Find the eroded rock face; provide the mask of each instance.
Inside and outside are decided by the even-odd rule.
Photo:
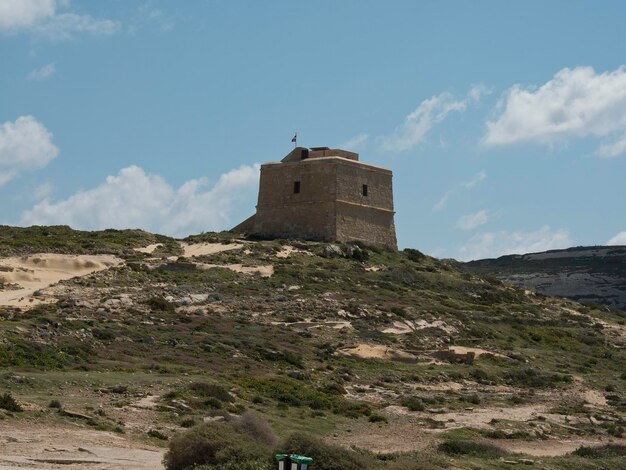
[[[577,247],[564,250],[554,250],[546,252],[521,255],[511,255],[498,258],[473,261],[462,265],[466,269],[476,274],[495,276],[506,282],[544,294],[569,298],[581,302],[591,302],[617,308],[626,311],[626,246]]]

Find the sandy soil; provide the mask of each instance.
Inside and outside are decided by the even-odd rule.
[[[270,265],[245,266],[241,264],[225,264],[223,265],[199,263],[195,265],[200,269],[223,268],[231,270],[235,272],[246,274],[259,274],[263,277],[271,277],[274,273],[274,267]]]
[[[607,406],[607,400],[603,394],[595,390],[585,390],[582,395],[583,398],[588,404],[600,407]]]
[[[440,434],[451,429],[467,427],[478,429],[492,429],[490,424],[493,419],[523,422],[536,419],[540,416],[544,417],[549,425],[558,427],[565,424],[564,416],[546,413],[547,405],[535,404],[529,405],[501,408],[490,407],[480,408],[470,411],[436,413],[426,412],[412,412],[401,406],[388,406],[381,412],[390,418],[390,423],[376,427],[357,424],[329,438],[330,441],[346,446],[355,446],[381,453],[420,451],[438,440]],[[514,453],[521,453],[533,456],[557,456],[569,453],[581,446],[599,446],[611,442],[624,444],[626,439],[617,439],[605,437],[573,437],[567,438],[536,440],[502,439],[492,440],[494,444]],[[438,428],[430,428],[424,424],[424,420],[438,421],[442,425]]]
[[[354,347],[343,349],[339,351],[342,354],[355,356],[366,359],[389,359],[394,358],[411,359],[415,359],[415,356],[409,353],[402,351],[393,349],[386,346],[361,343]]]
[[[119,469],[148,470],[163,469],[162,460],[165,449],[130,441],[125,437],[112,433],[77,427],[63,427],[34,426],[30,424],[0,421],[0,470],[17,469],[52,469],[115,470]]]
[[[295,247],[287,245],[285,245],[281,247],[281,249],[276,255],[277,258],[287,258],[291,256],[292,254],[297,253],[304,253],[310,255],[312,254],[309,252],[295,248]]]
[[[418,330],[429,328],[438,328],[448,333],[452,333],[456,332],[456,328],[448,325],[443,321],[437,320],[430,322],[426,320],[410,321],[406,320],[404,321],[394,321],[391,327],[388,327],[382,330],[383,333],[394,334],[406,334]]]
[[[357,429],[352,428],[349,433],[343,432],[339,435],[335,435],[327,439],[329,441],[334,444],[339,444],[348,447],[354,446],[378,453],[411,452],[422,450],[433,444],[436,439],[436,435],[425,430],[423,426],[415,423],[399,423],[391,425],[382,425],[378,427],[369,426]]]
[[[225,251],[235,250],[243,247],[244,245],[240,243],[223,244],[219,243],[205,243],[193,244],[181,243],[181,247],[184,252],[183,256],[188,257],[210,255]]]
[[[494,419],[500,420],[521,421],[527,421],[533,419],[537,419],[538,416],[548,416],[546,413],[547,409],[545,405],[538,404],[501,408],[478,408],[472,411],[448,412],[433,414],[421,412],[412,412],[403,407],[397,406],[389,406],[384,410],[393,415],[410,415],[427,417],[431,419],[445,424],[445,429],[451,429],[465,427],[470,427],[478,429],[486,429],[490,428],[489,424]],[[557,421],[562,419],[559,415],[555,415]]]
[[[475,355],[476,358],[484,354],[490,355],[498,357],[507,357],[499,353],[494,352],[479,348],[472,347],[456,346],[449,346],[449,350],[457,354],[466,354],[472,351]]]
[[[17,285],[18,289],[11,289],[0,291],[0,305],[4,306],[25,307],[46,301],[45,295],[39,296],[32,296],[36,291],[45,289],[62,280],[83,276],[121,264],[123,260],[111,255],[74,255],[52,254],[38,254],[34,255],[0,259],[0,280],[12,284]]]
[[[582,446],[592,447],[595,446],[601,446],[613,442],[620,441],[622,444],[625,440],[616,440],[604,438],[577,438],[573,439],[561,439],[557,440],[553,439],[545,440],[528,441],[518,440],[501,440],[493,441],[496,445],[510,452],[521,453],[537,457],[546,456],[561,456],[572,452]]]
[[[134,249],[135,251],[147,254],[151,254],[158,248],[162,247],[163,245],[162,243],[158,243],[156,244],[152,244],[145,247],[135,248]]]

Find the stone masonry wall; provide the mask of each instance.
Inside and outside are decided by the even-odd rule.
[[[261,179],[254,233],[269,236],[291,236],[322,240],[335,238],[335,227],[336,169],[335,165],[323,165],[312,159],[296,163],[270,164],[261,166]],[[294,185],[296,181],[300,181],[300,193],[294,194]]]
[[[257,212],[254,218],[254,233],[265,236],[284,237],[299,237],[317,240],[338,241],[357,240],[396,249],[391,171],[344,158],[322,157],[295,162],[262,164]],[[300,193],[294,193],[295,181],[300,181]],[[368,186],[367,196],[363,195],[363,184]]]

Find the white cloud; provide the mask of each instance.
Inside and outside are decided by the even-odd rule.
[[[458,258],[465,261],[487,258],[493,258],[509,254],[521,254],[546,251],[545,250],[566,248],[572,245],[568,231],[563,229],[553,230],[547,225],[534,232],[513,232],[505,231],[480,233],[474,236],[463,246],[459,248]]]
[[[487,179],[487,175],[486,171],[482,170],[478,173],[477,173],[475,177],[468,181],[464,183],[463,184],[464,187],[468,189],[472,189],[473,188],[486,179]]]
[[[52,142],[52,134],[32,116],[21,116],[14,122],[6,122],[0,126],[0,186],[19,175],[23,171],[30,171],[42,168],[58,155],[59,150]]]
[[[433,127],[443,121],[451,112],[464,112],[469,104],[476,102],[485,94],[490,93],[483,85],[475,85],[469,91],[466,97],[460,100],[456,100],[451,93],[445,92],[425,100],[410,114],[406,117],[404,123],[400,126],[389,136],[381,138],[381,148],[385,151],[399,152],[409,150],[424,141],[426,136]]]
[[[435,211],[439,211],[445,208],[450,198],[453,196],[454,192],[453,190],[449,190],[433,205],[432,210]]]
[[[482,210],[475,213],[470,214],[460,217],[457,223],[457,227],[463,230],[472,230],[480,226],[485,224],[488,220],[488,216],[486,210]]]
[[[104,182],[95,188],[79,191],[65,200],[53,202],[46,199],[22,214],[21,225],[34,225],[66,224],[79,229],[140,228],[155,232],[178,236],[210,230],[228,229],[237,222],[229,219],[233,208],[239,201],[253,200],[256,194],[259,175],[259,165],[243,166],[222,175],[213,187],[207,188],[207,178],[189,180],[178,188],[173,188],[161,176],[146,174],[141,167],[133,166],[122,169],[116,176],[108,176]]]
[[[27,79],[33,81],[43,81],[53,76],[56,72],[55,64],[51,63],[39,68],[37,68],[32,71],[27,75]]]
[[[2,171],[4,172],[0,172],[0,187],[1,187],[5,184],[13,179],[17,176],[17,172],[13,171]]]
[[[606,244],[609,245],[626,245],[626,231],[622,231],[610,239]]]
[[[50,182],[45,182],[35,188],[33,195],[36,200],[44,199],[52,195],[54,191],[54,185]]]
[[[0,30],[9,31],[24,28],[28,28],[55,15],[56,0],[0,0]]]
[[[526,88],[516,85],[509,89],[501,103],[502,111],[495,120],[486,123],[487,130],[483,140],[484,145],[492,146],[531,142],[550,145],[565,142],[573,138],[598,137],[612,140],[599,146],[596,152],[599,156],[608,157],[616,156],[626,151],[626,71],[621,67],[612,72],[596,73],[592,67],[577,67],[572,69],[566,68],[557,72],[553,78],[536,89]]]
[[[487,178],[487,173],[483,169],[472,178],[472,179],[462,184],[463,188],[467,190],[471,190]],[[446,192],[441,198],[441,199],[434,204],[432,208],[433,211],[440,211],[444,209],[447,205],[449,201],[455,193],[455,189],[451,189]]]
[[[364,133],[359,133],[347,141],[340,145],[340,148],[348,150],[356,150],[364,148],[369,138],[368,134]]]
[[[75,33],[111,34],[119,30],[119,23],[108,19],[97,19],[88,15],[69,12],[60,12],[56,10],[69,7],[70,3],[68,0],[0,0],[0,32],[11,34],[26,32],[59,39],[69,38]]]

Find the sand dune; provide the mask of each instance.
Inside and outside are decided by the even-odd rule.
[[[44,289],[62,280],[83,276],[118,265],[124,261],[112,255],[74,255],[52,254],[38,254],[34,255],[0,259],[0,281],[10,286],[0,291],[0,306],[25,306],[43,302],[42,298],[32,296],[36,291]]]
[[[233,250],[238,249],[243,247],[244,245],[240,243],[232,243],[228,244],[214,243],[203,243],[193,244],[181,243],[181,247],[183,248],[184,254],[185,257],[200,256],[205,255],[209,255],[225,251]]]
[[[134,250],[138,252],[147,254],[151,254],[158,248],[162,247],[164,245],[161,243],[157,243],[155,244],[151,244],[145,247],[134,248]]]

